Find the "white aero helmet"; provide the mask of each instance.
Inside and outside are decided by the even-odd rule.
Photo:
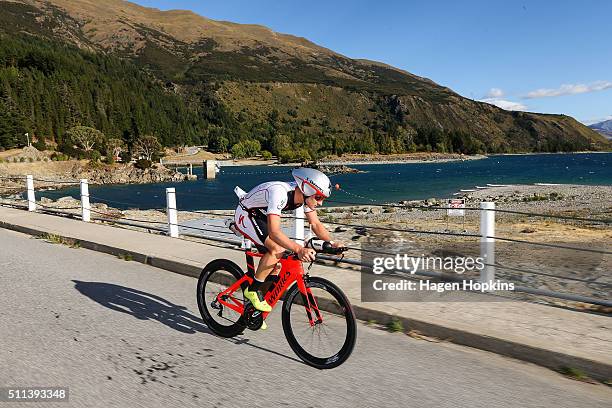
[[[331,195],[331,183],[328,177],[321,171],[311,168],[297,168],[292,170],[292,175],[298,187],[306,197],[314,195],[321,195],[327,198]]]

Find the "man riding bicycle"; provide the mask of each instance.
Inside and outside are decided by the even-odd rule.
[[[271,312],[271,307],[264,299],[261,287],[282,257],[285,250],[289,250],[295,252],[301,261],[310,262],[315,259],[315,249],[304,247],[291,239],[281,230],[281,213],[304,206],[304,212],[314,234],[320,239],[331,242],[330,234],[318,218],[316,210],[331,193],[331,184],[329,178],[323,173],[313,168],[297,168],[292,171],[294,182],[273,181],[260,184],[241,197],[235,213],[234,222],[237,230],[261,249],[265,249],[265,253],[260,261],[252,284],[244,291],[244,295],[258,311]],[[332,242],[332,247],[341,247],[341,244]]]

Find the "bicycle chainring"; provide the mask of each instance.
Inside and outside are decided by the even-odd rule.
[[[245,308],[244,315],[245,320],[247,327],[251,330],[259,330],[263,324],[263,313],[260,311],[255,309],[251,303],[248,303]]]

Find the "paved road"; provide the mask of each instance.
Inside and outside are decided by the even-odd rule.
[[[450,407],[612,407],[612,389],[570,380],[548,370],[481,351],[454,345],[416,340],[401,334],[392,334],[360,324],[358,342],[353,356],[342,366],[334,370],[318,371],[297,361],[284,339],[278,314],[269,318],[270,329],[263,333],[249,331],[236,340],[222,339],[210,334],[198,316],[194,279],[95,252],[53,244],[0,228],[0,284],[2,288],[0,330],[0,386],[29,386],[61,385],[70,387],[70,406],[117,407],[215,406],[250,407],[300,406],[307,407],[381,406]],[[65,403],[45,403],[45,407],[66,407]],[[259,374],[246,375],[247,369]]]

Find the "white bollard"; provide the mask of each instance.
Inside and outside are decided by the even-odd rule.
[[[480,202],[480,209],[480,255],[483,260],[483,263],[488,264],[484,266],[480,273],[480,282],[491,282],[495,280],[495,266],[491,266],[495,264],[495,238],[491,238],[495,236],[495,202]]]
[[[176,195],[175,188],[166,188],[167,207],[168,227],[168,234],[170,237],[177,238],[179,237],[178,219],[177,215],[176,200]]]
[[[80,179],[81,204],[82,216],[82,221],[87,222],[91,221],[90,201],[88,185],[88,179]]]
[[[34,185],[33,176],[31,175],[27,175],[26,178],[27,197],[28,203],[28,211],[36,211],[36,205],[35,196]]]
[[[248,239],[246,239],[243,235],[241,243],[241,249],[251,250],[252,246],[252,242]]]
[[[293,214],[295,218],[293,226],[293,234],[291,238],[295,238],[296,243],[303,245],[304,243],[304,219],[305,215],[303,205],[294,210]]]

